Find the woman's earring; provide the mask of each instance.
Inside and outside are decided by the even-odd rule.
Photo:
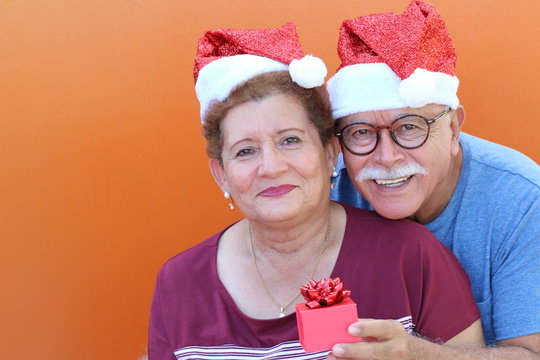
[[[336,178],[338,176],[338,172],[336,170],[335,165],[332,169],[332,173],[331,176],[332,178]]]
[[[332,180],[338,176],[338,174],[335,167],[333,167],[332,170],[330,183],[330,187],[332,190],[335,186],[335,184]]]
[[[234,203],[232,200],[228,203],[228,205],[231,211],[232,210],[235,208]],[[224,197],[227,199],[231,199],[231,197],[230,193],[226,190],[224,193]]]

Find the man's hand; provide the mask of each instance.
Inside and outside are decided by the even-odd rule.
[[[407,333],[399,322],[392,320],[359,319],[359,321],[349,326],[349,332],[352,336],[361,337],[360,343],[336,344],[327,358],[333,360],[357,359],[362,360],[457,360],[540,360],[540,356],[537,352],[540,344],[540,333],[501,341],[499,347],[483,347],[483,338],[481,334],[481,325],[479,320],[447,342],[447,345],[433,343]]]
[[[391,360],[398,359],[403,360],[414,359],[413,352],[413,344],[415,340],[420,340],[409,334],[400,323],[394,320],[384,320],[362,319],[348,327],[350,335],[362,338],[360,342],[345,344],[338,344],[334,346],[331,353],[329,354],[328,359],[368,359]]]

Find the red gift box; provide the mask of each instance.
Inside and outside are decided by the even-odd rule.
[[[356,303],[348,298],[339,303],[327,307],[311,308],[307,307],[305,303],[296,304],[296,312],[300,342],[306,352],[315,352],[329,350],[337,343],[350,343],[359,341],[359,337],[354,337],[348,334],[348,326],[358,320],[357,307]]]

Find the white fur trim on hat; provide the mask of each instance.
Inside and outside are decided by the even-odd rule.
[[[262,73],[277,71],[286,71],[289,67],[285,64],[265,57],[249,54],[238,55],[221,58],[210,63],[202,68],[199,72],[195,87],[196,92],[201,108],[200,113],[202,122],[209,105],[214,101],[221,101],[225,100],[236,86]]]
[[[447,105],[454,109],[460,104],[456,94],[459,82],[457,78],[444,73],[432,72],[422,69],[418,69],[408,78],[402,81],[386,63],[365,63],[346,66],[339,70],[328,82],[328,89],[333,109],[333,117],[336,119],[359,112],[367,111],[395,109],[409,107],[420,107],[431,103]]]
[[[300,59],[296,59],[292,60],[289,66],[289,72],[292,80],[300,86],[304,88],[313,88],[324,84],[324,80],[327,74],[327,69],[324,63],[320,58],[311,55],[307,55]]]
[[[457,92],[459,84],[458,78],[445,73],[437,72],[432,72],[425,69],[417,68],[409,77],[401,81],[399,88],[399,92],[404,104],[407,104],[408,107],[418,108],[430,103],[447,105],[454,109],[459,105],[459,100],[457,96]]]

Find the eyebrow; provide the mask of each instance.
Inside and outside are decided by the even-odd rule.
[[[396,120],[400,119],[404,117],[411,116],[417,116],[426,117],[426,116],[420,113],[407,112],[403,112],[401,113],[400,113],[391,119],[392,122]],[[362,118],[350,122],[346,125],[345,126],[358,123],[372,124],[372,122],[370,121],[368,121]]]
[[[305,130],[297,128],[285,128],[287,129],[283,129],[279,131],[278,130],[278,134],[280,134],[284,133],[288,131],[297,131],[303,133],[305,133]]]
[[[398,115],[392,120],[394,121],[405,117],[412,116],[417,116],[424,117],[426,116],[420,113],[405,112]]]
[[[285,133],[289,131],[297,131],[301,133],[305,133],[306,131],[302,129],[298,128],[290,127],[292,128],[287,128],[277,131],[277,135],[278,133],[279,135]],[[232,148],[236,146],[238,144],[245,141],[250,141],[253,139],[249,137],[247,137],[245,138],[239,139],[239,140],[232,144],[231,144],[230,148]]]

